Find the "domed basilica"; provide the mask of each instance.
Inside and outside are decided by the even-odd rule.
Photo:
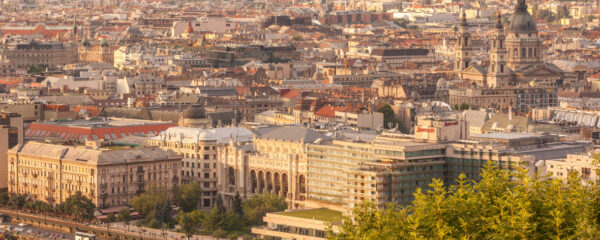
[[[490,39],[489,66],[483,66],[472,64],[473,52],[466,15],[462,13],[460,26],[456,29],[458,33],[458,39],[455,51],[455,70],[460,78],[475,87],[494,88],[503,88],[525,84],[532,86],[558,86],[562,84],[563,71],[551,63],[545,63],[543,59],[544,49],[534,19],[527,10],[526,0],[519,0],[514,12],[503,24],[501,15],[498,13],[498,19]]]

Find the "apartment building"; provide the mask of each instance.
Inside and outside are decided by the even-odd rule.
[[[22,145],[16,146],[8,151],[8,182],[8,192],[28,195],[32,199],[44,201],[53,204],[60,204],[71,195],[79,191],[85,196],[89,197],[96,206],[103,208],[127,205],[132,198],[152,187],[162,191],[170,192],[176,186],[180,184],[179,172],[181,157],[171,151],[164,151],[157,147],[141,147],[135,148],[103,145],[103,141],[86,141],[85,146],[72,146],[58,145],[31,141]]]

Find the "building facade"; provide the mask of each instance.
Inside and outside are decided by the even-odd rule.
[[[59,204],[78,191],[90,198],[97,207],[104,208],[127,205],[132,198],[151,188],[161,191],[169,192],[180,183],[179,171],[181,158],[171,151],[164,151],[157,147],[122,148],[104,147],[101,141],[88,141],[85,146],[64,146],[31,141],[21,145],[17,146],[8,151],[8,174],[9,184],[8,189],[10,193],[24,194],[33,199],[47,202],[54,205]]]
[[[45,66],[53,68],[77,62],[77,49],[74,43],[46,42],[37,42],[34,40],[28,43],[11,43],[6,46],[3,53],[3,57],[11,63],[19,68],[23,68],[35,66]]]

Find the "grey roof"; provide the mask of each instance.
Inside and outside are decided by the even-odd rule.
[[[318,139],[327,140],[331,140],[331,138],[324,135],[311,129],[303,127],[289,126],[282,127],[277,127],[266,129],[263,133],[259,133],[261,138],[275,139],[282,140],[298,142],[302,141],[307,142],[313,142]]]
[[[483,127],[483,132],[488,132],[496,129],[511,130],[515,132],[526,132],[528,129],[529,119],[526,117],[516,116],[512,116],[512,120],[508,114],[496,114],[489,119],[491,120],[486,121]]]
[[[372,55],[383,56],[414,56],[425,55],[429,54],[429,50],[427,49],[375,49],[373,50],[372,51]]]
[[[9,151],[16,152],[30,156],[48,157],[65,161],[70,161],[85,162],[96,165],[119,163],[135,161],[155,161],[163,159],[177,157],[177,154],[170,150],[165,151],[157,147],[142,147],[130,149],[92,149],[81,146],[65,146],[31,141],[25,143],[22,147],[17,146]]]
[[[482,128],[484,125],[486,120],[488,120],[488,113],[485,111],[470,110],[466,110],[463,114],[465,120],[468,122],[470,127],[475,127]]]

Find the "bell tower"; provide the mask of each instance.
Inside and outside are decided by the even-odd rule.
[[[493,33],[490,40],[491,49],[490,50],[490,65],[488,71],[487,83],[488,87],[494,88],[499,87],[504,87],[508,85],[510,77],[509,72],[507,65],[507,57],[506,40],[506,36],[504,32],[504,27],[502,21],[502,17],[499,11],[497,17],[497,22]]]
[[[455,71],[458,73],[464,70],[469,67],[471,63],[472,51],[470,35],[467,21],[465,12],[463,10],[461,17],[461,22],[459,28],[458,27],[457,41],[455,49]]]

